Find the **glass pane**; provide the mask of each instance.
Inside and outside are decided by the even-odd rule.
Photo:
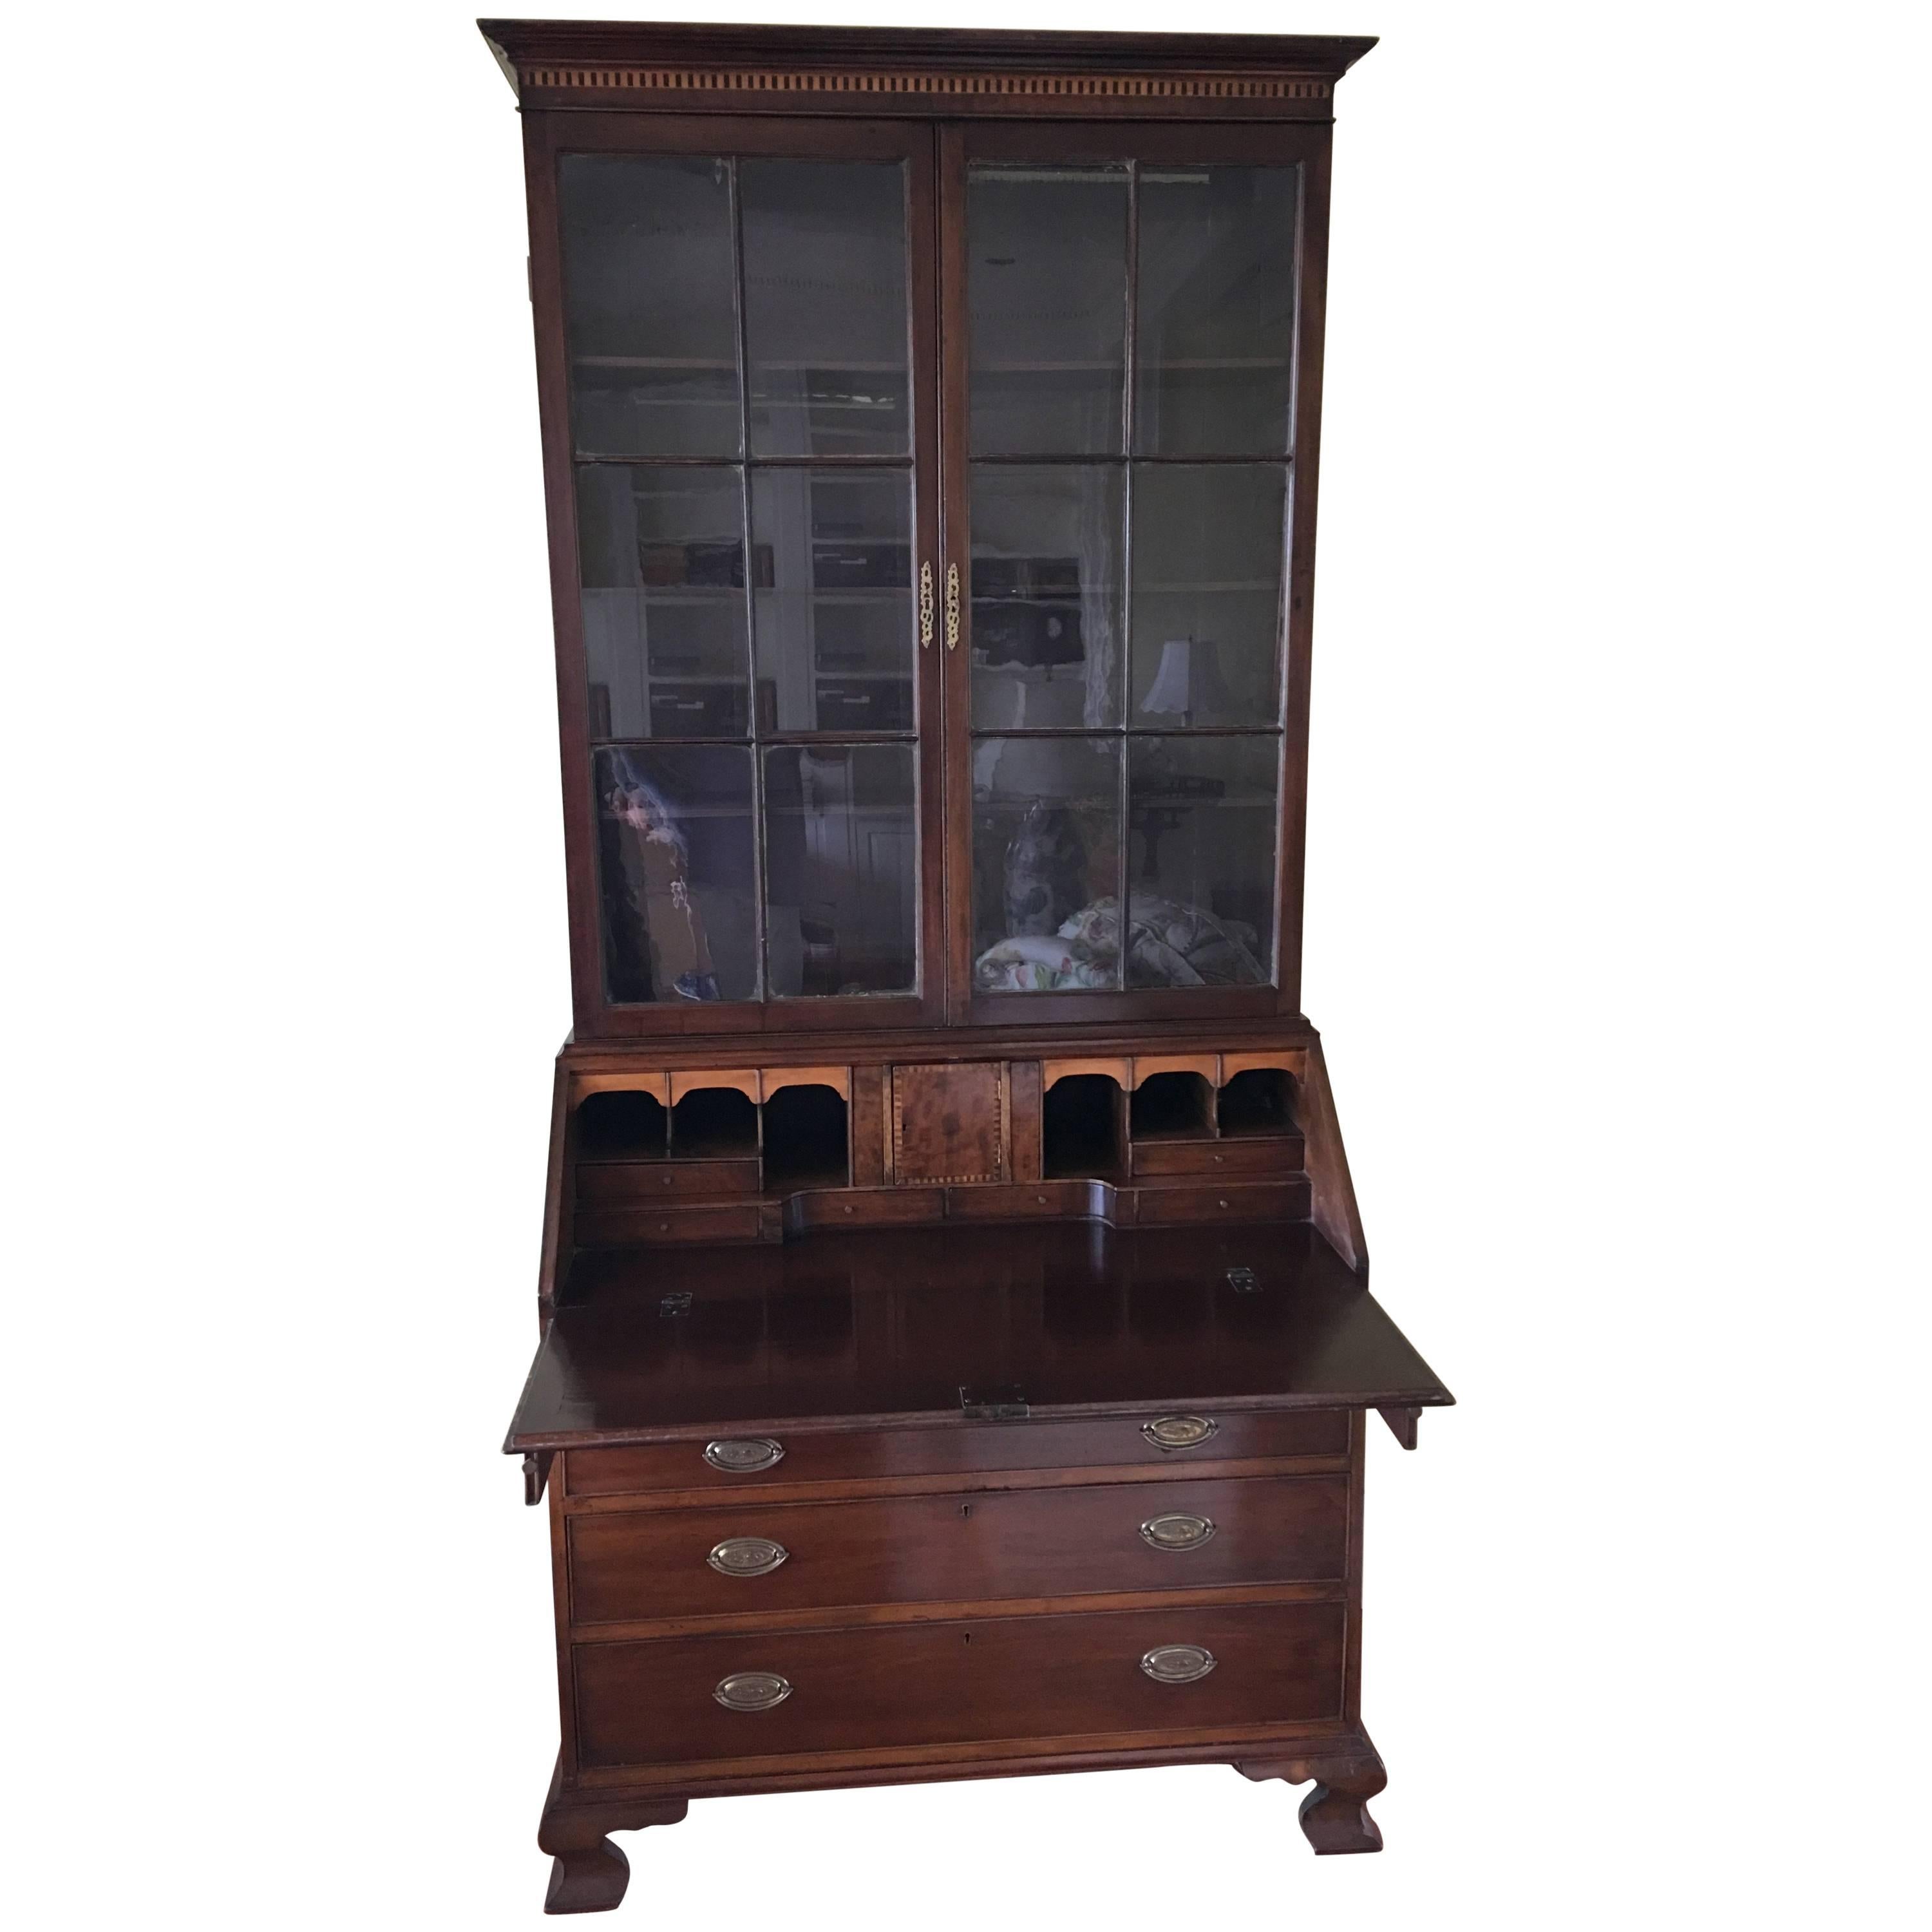
[[[914,747],[908,744],[836,748],[775,747],[764,752],[764,809],[768,901],[766,924],[769,986],[772,997],[911,992],[916,985],[917,845]]]
[[[905,454],[909,449],[907,242],[904,164],[746,160],[740,163],[752,449],[759,455]]]
[[[1129,176],[1126,168],[986,166],[969,170],[968,192],[970,447],[975,454],[1119,454],[1122,448]]]
[[[724,160],[567,155],[562,159],[559,190],[574,446],[583,453],[619,456],[738,455],[741,438],[729,171]]]
[[[582,465],[578,470],[580,564],[592,739],[747,736],[748,723],[745,555],[740,472],[725,466],[639,467]]]
[[[1118,892],[1120,849],[1120,738],[982,738],[973,744],[974,990],[986,992],[1118,987]]]
[[[904,470],[782,469],[752,472],[752,521],[759,574],[755,597],[760,730],[912,730],[912,660],[916,617],[912,595],[910,477]]]
[[[973,726],[998,730],[1119,726],[1122,712],[1123,487],[1120,466],[1065,464],[1040,466],[974,464],[971,474],[970,644]]]
[[[1139,188],[1135,445],[1145,454],[1284,455],[1288,448],[1294,300],[1296,172],[1293,168],[1220,166],[1142,170]]]
[[[605,748],[595,759],[608,996],[615,1003],[753,998],[758,996],[752,753],[749,748],[649,746]]]
[[[1279,724],[1282,704],[1279,648],[1286,475],[1285,466],[1136,465],[1132,476],[1132,724],[1143,729]]]
[[[1271,980],[1275,914],[1276,823],[1280,740],[1270,736],[1202,738],[1138,737],[1129,740],[1129,937],[1125,977],[1129,988],[1261,984]]]

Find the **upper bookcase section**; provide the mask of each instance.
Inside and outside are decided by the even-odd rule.
[[[478,23],[524,106],[530,108],[736,110],[947,118],[1120,116],[1148,118],[1329,121],[1334,82],[1375,44],[1372,37],[1084,34],[486,20]]]

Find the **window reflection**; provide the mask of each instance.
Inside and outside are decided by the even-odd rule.
[[[710,1001],[757,997],[751,752],[747,747],[634,745],[603,749],[595,760],[607,990],[614,1002]]]
[[[768,900],[766,938],[769,986],[773,997],[909,992],[916,984],[917,843],[914,747],[907,744],[845,747],[778,747],[765,753],[764,803]]]

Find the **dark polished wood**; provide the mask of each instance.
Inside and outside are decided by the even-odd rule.
[[[548,1914],[561,1914],[612,1910],[621,1903],[629,1882],[629,1864],[624,1853],[604,1834],[613,1830],[634,1830],[681,1822],[688,1810],[684,1800],[586,1801],[564,1792],[560,1760],[539,1824],[538,1846],[553,1856],[553,1866],[544,1908]]]
[[[1240,1761],[1235,1767],[1251,1780],[1280,1779],[1294,1784],[1316,1780],[1315,1788],[1303,1798],[1298,1820],[1315,1851],[1322,1855],[1379,1852],[1383,1847],[1379,1829],[1366,1809],[1366,1802],[1386,1787],[1387,1777],[1382,1762],[1364,1732],[1358,1731],[1317,1751],[1288,1758]]]
[[[1346,1478],[1332,1475],[1152,1484],[1086,1484],[1054,1490],[689,1510],[604,1513],[573,1516],[569,1531],[574,1624],[780,1612],[924,1600],[988,1601],[1094,1592],[1198,1590],[1238,1583],[1342,1580],[1348,1513]],[[755,1576],[719,1574],[708,1553],[734,1539],[770,1540],[787,1552],[776,1569]],[[1166,1518],[1210,1526],[1197,1547],[1161,1549],[1143,1534],[1143,1526]]]
[[[1369,1257],[1320,1040],[1300,1010],[1312,628],[1334,86],[1367,39],[483,22],[524,125],[530,273],[550,563],[574,1034],[559,1054],[548,1149],[538,1280],[540,1342],[506,1447],[524,1457],[526,1497],[548,1496],[561,1750],[538,1834],[554,1863],[546,1910],[608,1910],[628,1880],[612,1833],[676,1822],[694,1797],[1152,1765],[1222,1762],[1258,1778],[1309,1783],[1303,1829],[1324,1854],[1380,1849],[1367,1805],[1386,1777],[1362,1725],[1360,1688],[1366,1423],[1377,1410],[1406,1448],[1423,1411],[1454,1398],[1368,1292]],[[1125,748],[1187,734],[1198,800],[1236,727],[1130,705],[1122,748],[1119,827],[1064,840],[1048,826],[1031,861],[984,814],[1003,795],[976,760],[975,723],[989,735],[1113,732],[1124,699],[974,712],[976,668],[997,671],[1006,620],[987,617],[976,666],[969,168],[1107,166],[1127,181],[1118,444],[1100,428],[1032,455],[1000,446],[983,462],[1119,465],[1125,506],[1113,538],[1130,560],[1142,486],[1132,479],[1270,466],[1282,499],[1276,688],[1243,699],[1249,741],[1278,744],[1271,880],[1258,855],[1225,878],[1156,867],[1152,830],[1132,826]],[[818,593],[895,586],[904,552],[934,586],[892,741],[910,748],[911,818],[859,824],[857,778],[791,883],[791,978],[779,972],[769,827],[749,833],[748,888],[718,859],[738,808],[592,787],[613,692],[657,728],[656,653],[730,680],[705,652],[736,649],[626,588],[628,530],[605,544],[594,622],[580,587],[578,464],[754,475],[882,466],[910,480],[890,568],[826,557],[815,498],[787,537],[794,576],[761,578],[754,525],[679,556],[638,511],[638,584],[737,591],[751,736],[668,742],[757,747],[776,742],[780,684],[873,663],[862,616],[820,634]],[[820,343],[754,388],[741,161],[898,164],[904,182],[906,358],[826,372]],[[1142,362],[1142,184],[1217,166],[1271,169],[1270,348],[1257,363],[1178,314],[1196,339]],[[634,274],[588,297],[566,286],[560,182],[583,168],[712,194],[727,183],[730,315],[672,278],[678,315],[644,340]],[[1025,982],[994,960],[976,986],[989,904],[1010,940],[1055,939],[1068,853],[1094,935],[1137,878],[1177,898],[1115,938],[1149,984],[1008,991]],[[664,866],[627,879],[645,948],[674,934],[677,970],[620,982],[659,995],[620,1004],[605,987],[601,843],[620,807]],[[1186,382],[1280,370],[1280,442],[1240,454],[1243,431],[1194,452]],[[795,987],[803,956],[823,995],[742,998],[706,987],[718,934],[764,934],[765,983]],[[770,217],[785,244],[843,232],[827,173],[785,170],[796,209]],[[580,458],[572,401],[609,380],[629,416],[598,448],[657,452]],[[810,644],[772,662],[760,592],[809,591]],[[1021,345],[1013,370],[1078,388],[1113,352]],[[726,408],[725,371],[745,448],[651,409]],[[848,958],[842,910],[908,878],[908,898],[870,907]],[[1183,418],[1138,436],[1142,374]],[[916,985],[866,975],[900,943],[916,947]],[[827,286],[882,269],[862,236]],[[1268,646],[1260,617],[1226,619],[1240,649]],[[587,350],[584,318],[612,304],[616,333]],[[816,754],[864,732],[782,734]],[[836,532],[872,527],[851,510],[826,509]]]
[[[584,1763],[604,1768],[671,1761],[692,1766],[752,1758],[878,1752],[917,1746],[1000,1744],[1042,1750],[1110,1738],[1333,1720],[1341,1717],[1343,1605],[1291,1604],[1262,1607],[1187,1607],[1064,1616],[1012,1617],[860,1630],[782,1630],[650,1642],[576,1644],[574,1654]],[[790,1684],[791,1694],[769,1710],[731,1711],[718,1703],[715,1688],[734,1672],[773,1672]],[[1215,1659],[1212,1671],[1192,1683],[1156,1683],[1140,1666],[1150,1649],[1180,1643],[1206,1646]]]
[[[1148,1474],[1204,1480],[1238,1472],[1232,1466],[1262,1459],[1316,1459],[1335,1466],[1349,1454],[1348,1413],[1340,1408],[1238,1410],[1212,1414],[1213,1431],[1190,1447],[1163,1448],[1135,1415],[1069,1421],[1030,1417],[1024,1423],[948,1426],[783,1431],[782,1459],[768,1468],[746,1474],[717,1468],[704,1460],[700,1438],[689,1435],[608,1448],[574,1449],[570,1456],[568,1494],[574,1507],[590,1498],[625,1499],[637,1508],[663,1491],[683,1503],[810,1499],[832,1485],[870,1493],[896,1492],[894,1486],[910,1483],[922,1490],[944,1489],[954,1478],[979,1489],[1000,1487],[1001,1478],[1032,1472],[1096,1472],[1122,1480]]]
[[[1306,1222],[1124,1230],[1055,1223],[818,1234],[795,1243],[733,1252],[701,1248],[652,1255],[620,1249],[581,1256],[538,1354],[506,1446],[514,1452],[736,1430],[917,1424],[971,1430],[959,1412],[962,1384],[1018,1384],[1036,1418],[1206,1407],[1209,1411],[1441,1406],[1450,1395],[1355,1276]],[[689,1292],[689,1312],[672,1319],[659,1312],[664,1296]],[[1237,1268],[1252,1273],[1252,1289],[1228,1279]]]

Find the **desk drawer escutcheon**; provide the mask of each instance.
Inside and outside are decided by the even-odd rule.
[[[704,1451],[704,1460],[712,1468],[728,1473],[752,1473],[772,1468],[782,1459],[786,1451],[779,1442],[769,1438],[724,1438],[708,1442]]]
[[[1171,1513],[1154,1517],[1140,1525],[1139,1534],[1150,1546],[1161,1550],[1181,1551],[1199,1547],[1213,1538],[1216,1528],[1211,1519],[1189,1513]]]
[[[786,1678],[777,1673],[756,1671],[734,1673],[721,1680],[712,1694],[716,1702],[729,1709],[743,1712],[758,1712],[772,1708],[789,1697],[794,1688]]]
[[[1139,1667],[1148,1677],[1160,1684],[1184,1684],[1199,1681],[1215,1670],[1216,1660],[1211,1652],[1200,1645],[1173,1644],[1158,1646],[1147,1652],[1140,1659]]]
[[[754,1577],[773,1572],[788,1560],[790,1552],[784,1545],[767,1538],[740,1536],[721,1541],[709,1552],[706,1561],[714,1570],[726,1576]]]
[[[1148,1440],[1162,1450],[1171,1451],[1198,1447],[1216,1435],[1220,1425],[1215,1420],[1192,1415],[1178,1415],[1162,1418],[1143,1425],[1142,1432]]]

